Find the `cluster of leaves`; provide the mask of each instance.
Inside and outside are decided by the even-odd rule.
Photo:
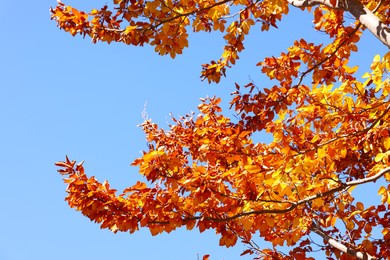
[[[184,48],[188,46],[188,38],[187,27],[192,26],[194,32],[204,31],[206,32],[217,31],[223,32],[226,43],[221,59],[203,65],[202,77],[210,81],[219,82],[221,76],[225,74],[226,68],[235,63],[239,53],[244,49],[243,40],[255,23],[261,23],[261,30],[268,30],[270,26],[276,27],[276,21],[281,19],[283,14],[287,14],[288,10],[287,2],[283,1],[265,0],[267,1],[229,0],[217,1],[213,0],[201,1],[188,0],[174,1],[170,0],[162,1],[144,1],[114,0],[115,10],[109,10],[107,4],[99,10],[94,9],[89,12],[80,11],[73,7],[67,6],[60,2],[55,8],[51,9],[52,19],[56,20],[60,28],[74,35],[79,34],[91,37],[93,42],[122,42],[129,45],[142,46],[147,43],[155,47],[156,52],[162,55],[170,55],[173,59],[177,54],[181,54]],[[238,9],[237,14],[231,14],[229,9]]]
[[[250,253],[266,259],[309,259],[308,253],[313,251],[310,233],[316,233],[325,240],[321,248],[329,258],[369,257],[386,258],[390,249],[390,185],[380,187],[381,204],[366,206],[353,198],[352,191],[354,187],[380,179],[390,182],[390,82],[387,74],[390,69],[390,54],[374,56],[370,72],[363,75],[363,81],[356,78],[357,67],[348,66],[351,53],[358,50],[356,44],[364,30],[358,21],[349,26],[344,24],[344,11],[324,6],[306,7],[314,15],[314,29],[329,34],[331,42],[325,46],[298,40],[278,57],[269,57],[258,63],[261,71],[277,84],[269,88],[258,89],[254,83],[235,87],[230,104],[239,117],[233,120],[223,115],[218,97],[202,99],[197,117],[193,114],[173,119],[168,131],[147,120],[142,124],[150,148],[133,163],[151,185],[139,181],[119,194],[106,183],[101,183],[85,174],[83,165],[69,160],[56,163],[68,184],[68,203],[90,219],[115,232],[120,231],[134,232],[141,227],[148,227],[153,235],[174,230],[179,227],[196,228],[201,232],[213,228],[220,237],[220,245],[230,247],[240,240],[250,247],[243,254]],[[221,1],[183,0],[146,1],[114,0],[114,12],[106,7],[86,13],[60,3],[51,12],[59,27],[71,33],[91,36],[93,41],[118,42],[135,45],[151,44],[162,55],[169,54],[173,57],[187,47],[187,30],[191,25],[194,31],[221,31],[226,42],[221,59],[203,65],[202,78],[218,83],[228,67],[235,63],[239,52],[244,49],[244,37],[253,25],[260,24],[261,30],[267,30],[288,13],[288,2],[280,0],[225,0]],[[389,6],[366,0],[366,8],[375,9],[377,15],[386,24],[390,23]],[[269,143],[253,142],[254,133],[263,131],[272,134],[274,140]],[[273,244],[273,249],[260,249],[252,240],[254,233]],[[284,245],[291,247],[289,253],[283,253],[277,248]],[[335,242],[349,249],[336,248]],[[371,238],[374,228],[378,239]],[[232,8],[240,11],[231,15]]]

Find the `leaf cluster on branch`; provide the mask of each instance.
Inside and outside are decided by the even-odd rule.
[[[232,119],[223,115],[218,97],[202,99],[198,107],[199,113],[173,119],[169,129],[165,130],[148,119],[141,125],[149,144],[148,150],[133,162],[149,183],[138,182],[118,194],[106,181],[102,183],[86,175],[82,165],[68,159],[56,163],[68,186],[66,199],[70,205],[92,220],[113,231],[133,232],[142,227],[148,228],[153,235],[183,227],[200,230],[213,229],[220,237],[220,246],[234,246],[239,239],[249,247],[243,254],[255,254],[258,259],[313,259],[310,255],[316,244],[310,236],[313,232],[323,238],[323,244],[318,245],[329,259],[388,259],[390,250],[390,184],[381,186],[378,191],[382,203],[374,205],[365,205],[354,198],[352,191],[356,186],[378,181],[390,183],[390,81],[387,74],[390,68],[390,53],[375,56],[367,73],[359,80],[356,75],[357,67],[348,66],[352,52],[358,52],[357,44],[363,32],[372,33],[384,44],[389,46],[390,7],[388,1],[356,0],[206,0],[154,0],[150,1],[114,0],[112,9],[107,6],[85,12],[59,2],[50,12],[60,28],[74,35],[89,36],[93,42],[121,42],[131,45],[152,45],[159,54],[174,57],[188,47],[188,30],[209,32],[221,31],[226,42],[221,58],[202,65],[202,78],[217,84],[230,66],[234,65],[244,47],[245,37],[254,26],[264,31],[275,26],[287,15],[291,6],[300,8],[313,14],[314,29],[328,34],[332,42],[326,45],[308,42],[304,39],[297,39],[280,57],[268,57],[256,64],[269,79],[278,81],[274,86],[260,89],[252,82],[244,86],[236,85],[230,104],[237,117]],[[256,132],[268,132],[274,137],[270,143],[256,142],[252,138]],[[272,243],[273,248],[263,249],[252,240],[258,236]],[[346,11],[357,19],[353,24],[346,24],[344,19]],[[290,252],[282,252],[280,245],[290,247]]]

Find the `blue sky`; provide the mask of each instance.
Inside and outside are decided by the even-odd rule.
[[[172,233],[152,237],[147,229],[131,234],[114,234],[106,230],[100,230],[99,226],[67,206],[65,200],[65,186],[53,163],[64,159],[66,154],[72,159],[85,161],[86,171],[100,180],[108,179],[113,187],[119,190],[131,185],[141,178],[136,169],[129,165],[146,147],[144,135],[137,125],[143,122],[141,114],[145,105],[149,117],[162,126],[166,126],[171,112],[175,116],[195,111],[201,97],[219,95],[226,106],[235,83],[244,84],[251,78],[262,87],[270,84],[259,72],[255,64],[267,55],[276,55],[291,45],[294,39],[305,37],[319,41],[323,36],[313,33],[310,17],[295,9],[293,15],[280,24],[280,29],[265,33],[256,30],[248,37],[246,49],[235,67],[227,73],[228,77],[217,86],[200,81],[201,64],[218,58],[222,51],[223,40],[213,34],[198,34],[190,36],[190,48],[174,60],[157,55],[151,47],[140,48],[116,44],[91,44],[89,39],[74,38],[57,28],[55,23],[50,20],[49,9],[56,1],[16,1],[3,0],[0,10],[0,92],[0,116],[2,124],[0,131],[0,147],[1,179],[0,200],[2,207],[0,241],[0,260],[93,259],[150,259],[169,260],[184,259],[195,260],[205,254],[211,254],[211,260],[236,260],[244,248],[241,244],[230,250],[218,246],[218,238],[212,231],[204,232],[179,230]],[[385,54],[386,47],[366,32],[356,64],[367,65],[375,53]],[[234,111],[225,111],[229,116]]]

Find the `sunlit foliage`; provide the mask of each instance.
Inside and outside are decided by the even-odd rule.
[[[314,246],[310,234],[314,233],[323,238],[323,244],[319,246],[328,259],[387,259],[390,254],[390,82],[387,74],[390,68],[390,54],[375,55],[369,71],[359,78],[355,75],[358,68],[348,66],[352,52],[358,52],[357,43],[363,33],[374,33],[383,44],[388,45],[390,10],[389,1],[325,0],[321,1],[245,0],[154,0],[150,1],[114,0],[112,9],[107,6],[85,12],[59,2],[50,12],[60,28],[74,35],[79,34],[90,37],[93,42],[121,42],[131,45],[152,45],[159,54],[174,57],[188,47],[188,31],[222,32],[226,45],[220,59],[202,65],[202,78],[217,83],[235,63],[244,47],[245,37],[254,26],[264,30],[274,27],[289,13],[289,8],[299,7],[313,14],[313,29],[328,34],[331,40],[329,44],[315,44],[299,38],[280,57],[268,57],[257,64],[263,73],[276,83],[272,87],[260,89],[252,82],[244,86],[236,85],[230,104],[236,115],[233,119],[225,116],[220,106],[221,100],[217,97],[202,99],[197,113],[173,119],[169,129],[165,130],[148,119],[142,125],[150,147],[133,163],[148,182],[138,182],[118,194],[107,182],[101,183],[85,174],[83,165],[70,160],[56,163],[68,186],[66,199],[70,205],[92,220],[113,231],[133,232],[142,227],[148,228],[153,235],[174,230],[180,227],[202,231],[212,228],[220,237],[220,245],[230,247],[240,241],[249,246],[243,254],[252,254],[259,259],[309,259]],[[380,195],[381,203],[366,205],[352,197],[354,187],[378,180],[388,184],[372,192]],[[268,143],[253,141],[253,134],[267,131],[274,139]],[[259,237],[272,243],[272,249],[261,248],[255,242]],[[346,11],[356,18],[356,22],[348,25],[343,21]],[[283,253],[279,246],[289,246],[289,251]],[[376,232],[375,239],[371,236],[374,228]]]

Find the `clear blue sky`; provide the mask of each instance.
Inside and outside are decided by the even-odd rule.
[[[179,230],[170,234],[152,237],[147,229],[133,234],[114,234],[106,230],[100,230],[99,226],[69,207],[64,200],[66,187],[53,162],[65,159],[66,154],[72,159],[85,161],[86,171],[100,180],[108,179],[112,186],[120,190],[135,183],[140,177],[136,168],[128,166],[146,147],[144,135],[137,125],[143,122],[141,114],[147,101],[148,116],[163,126],[167,125],[170,113],[176,116],[195,111],[201,97],[217,95],[222,97],[226,106],[235,82],[246,84],[251,77],[259,86],[269,86],[269,82],[261,76],[255,64],[267,54],[277,55],[291,45],[293,40],[308,36],[310,40],[319,38],[320,34],[313,34],[311,19],[299,10],[279,25],[280,29],[265,33],[255,29],[248,39],[246,49],[237,65],[217,87],[200,81],[201,64],[218,58],[222,51],[223,41],[214,34],[203,34],[191,35],[189,48],[174,60],[157,55],[150,47],[139,48],[117,44],[91,44],[89,39],[74,38],[57,28],[55,22],[50,20],[49,9],[56,1],[19,1],[3,0],[0,10],[0,91],[0,148],[1,178],[0,201],[1,205],[0,260],[99,259],[147,259],[170,260],[182,259],[195,260],[205,254],[211,254],[211,260],[236,260],[245,247],[238,245],[231,250],[218,246],[218,238],[212,231],[204,232]],[[384,54],[386,49],[367,32],[361,45],[361,53],[355,63],[365,65],[371,60],[374,53]],[[229,116],[234,111],[225,111]]]

